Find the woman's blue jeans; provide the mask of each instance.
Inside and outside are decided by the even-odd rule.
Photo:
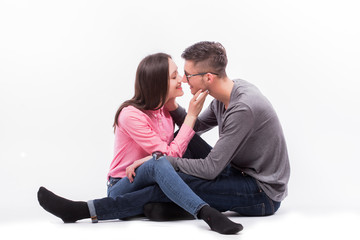
[[[180,172],[176,172],[169,162],[164,157],[157,160],[152,159],[146,162],[136,170],[136,176],[133,183],[129,182],[128,178],[118,179],[110,179],[108,189],[108,198],[93,200],[88,202],[91,216],[96,216],[98,220],[119,219],[136,216],[143,213],[143,207],[146,203],[153,202],[174,202],[195,216],[198,210],[207,203],[211,206],[222,212],[229,211],[233,211],[245,216],[262,216],[274,214],[280,206],[280,202],[276,202],[270,199],[262,190],[255,179],[228,165],[216,179],[212,180],[207,180],[188,175]],[[199,146],[204,145],[201,138],[196,135],[195,151]]]
[[[196,195],[184,181],[180,177],[164,156],[156,160],[153,158],[144,163],[136,169],[136,176],[131,184],[127,177],[124,178],[116,182],[112,179],[110,179],[108,190],[108,194],[109,198],[93,201],[95,209],[89,209],[92,216],[96,215],[98,220],[101,220],[117,218],[122,218],[136,215],[141,213],[144,204],[150,201],[153,202],[172,201],[196,217],[198,212],[203,206],[208,205],[200,197]],[[155,186],[160,189],[165,194],[159,194],[159,189],[150,189]],[[146,193],[138,195],[140,193],[145,190]]]

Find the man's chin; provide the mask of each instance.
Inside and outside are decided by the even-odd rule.
[[[194,95],[195,95],[197,91],[193,88],[189,89],[191,90],[191,94]]]

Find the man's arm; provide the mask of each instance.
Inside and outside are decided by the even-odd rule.
[[[244,106],[226,116],[223,124],[223,128],[219,139],[210,153],[205,159],[191,159],[171,157],[166,157],[175,169],[190,175],[210,180],[216,178],[231,161],[236,153],[242,149],[253,131],[253,127],[254,119],[251,110],[246,106]]]

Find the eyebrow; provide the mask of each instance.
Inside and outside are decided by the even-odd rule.
[[[169,75],[172,76],[173,74],[178,72],[178,68],[176,68],[176,70]]]

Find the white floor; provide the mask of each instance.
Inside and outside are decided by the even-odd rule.
[[[201,220],[180,221],[172,222],[152,222],[145,219],[135,219],[127,221],[109,221],[93,224],[86,220],[73,224],[63,224],[60,220],[44,211],[37,218],[29,219],[4,221],[4,218],[0,223],[0,227],[2,236],[9,236],[5,239],[24,239],[28,238],[45,239],[158,239],[208,239],[241,239],[245,240],[258,239],[275,240],[302,239],[360,239],[360,235],[358,229],[360,222],[360,213],[342,210],[329,212],[317,210],[286,209],[284,206],[276,215],[269,217],[240,217],[228,212],[227,214],[232,220],[243,224],[244,230],[238,234],[229,236],[221,235],[209,230],[208,226]]]

